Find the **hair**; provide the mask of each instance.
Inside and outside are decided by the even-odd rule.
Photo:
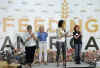
[[[28,25],[27,28],[27,30],[32,30],[32,26],[30,25]]]
[[[63,26],[64,22],[64,20],[59,20],[58,22],[58,26],[59,28]]]
[[[44,25],[40,25],[39,30],[39,32],[42,26],[44,29]]]
[[[79,25],[75,25],[74,27],[74,31],[76,31],[77,26],[79,29]]]

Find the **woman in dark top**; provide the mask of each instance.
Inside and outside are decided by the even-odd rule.
[[[74,28],[73,36],[74,40],[75,52],[75,60],[76,64],[80,64],[80,55],[82,44],[82,36],[80,30],[80,28],[77,24]]]

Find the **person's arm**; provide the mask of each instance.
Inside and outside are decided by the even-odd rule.
[[[67,32],[61,36],[61,38],[64,37],[69,37],[74,36],[72,34],[68,34],[68,32]]]
[[[76,35],[75,36],[75,32],[73,32],[73,37],[76,39],[78,39]]]
[[[66,35],[66,37],[72,37],[73,35],[71,33],[70,35]]]
[[[25,39],[25,43],[31,39],[33,37],[27,37],[29,38]]]
[[[33,37],[27,37],[27,33],[26,35],[25,33],[24,38],[25,43],[31,39]]]
[[[78,39],[81,35],[81,31],[77,37]]]
[[[76,36],[75,34],[74,37],[76,39],[78,39],[81,35]]]
[[[25,40],[28,41],[33,37],[29,37]]]
[[[32,35],[31,35],[34,40],[38,40],[36,36],[32,33]]]
[[[65,36],[68,37],[74,36],[72,35],[74,34],[69,34],[68,31]]]
[[[76,35],[72,36],[76,39],[78,39],[78,37]]]

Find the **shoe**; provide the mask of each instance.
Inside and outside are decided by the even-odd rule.
[[[39,66],[43,63],[39,62]]]
[[[30,68],[28,64],[27,65],[26,63],[25,68]]]
[[[29,67],[32,68],[32,66],[33,65],[29,64]]]
[[[48,63],[46,62],[43,63],[46,65],[48,65]]]
[[[64,68],[66,65],[67,64],[63,64]]]
[[[57,67],[59,67],[59,63],[57,61]]]
[[[80,62],[76,62],[76,64],[82,64]]]

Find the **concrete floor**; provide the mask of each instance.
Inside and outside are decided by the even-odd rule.
[[[33,68],[64,68],[61,62],[59,67],[56,66],[56,63],[48,63],[48,65],[40,64],[42,65],[37,64],[33,64],[32,67]],[[74,68],[72,67],[77,68],[87,68],[91,65],[85,63],[77,64],[76,64],[73,62],[70,62],[66,63],[66,68]],[[23,66],[23,68],[24,68],[24,67]]]

